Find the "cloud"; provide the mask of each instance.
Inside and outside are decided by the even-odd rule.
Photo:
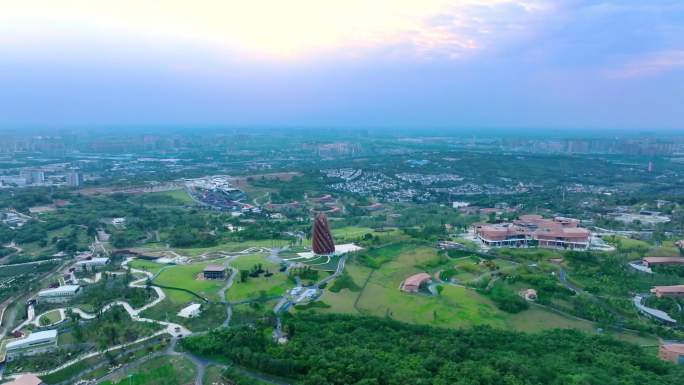
[[[609,71],[610,77],[621,79],[648,76],[654,76],[671,71],[684,69],[684,49],[671,49],[647,54],[629,61],[616,70]]]
[[[527,18],[550,8],[544,0],[379,0],[270,0],[199,0],[195,1],[165,0],[60,0],[26,0],[22,1],[0,0],[0,44],[16,48],[26,41],[33,43],[29,47],[54,44],[77,45],[90,38],[108,40],[112,37],[119,39],[119,45],[136,44],[143,42],[168,45],[184,42],[203,45],[223,52],[279,57],[305,57],[332,53],[353,56],[377,49],[400,47],[422,56],[460,57],[470,51],[492,46],[497,38],[524,27]]]

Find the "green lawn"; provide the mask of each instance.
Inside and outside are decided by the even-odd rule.
[[[261,264],[263,269],[274,274],[270,277],[264,277],[264,275],[254,278],[250,277],[246,282],[241,282],[238,275],[234,281],[232,287],[228,290],[227,297],[229,301],[234,302],[257,298],[264,296],[270,297],[271,296],[281,295],[289,288],[294,287],[293,283],[289,282],[286,274],[279,272],[279,265],[268,260],[266,254],[247,254],[249,255],[239,256],[231,261],[230,265],[239,270],[250,270],[256,264]]]
[[[203,269],[211,263],[195,263],[184,265],[177,265],[167,268],[158,275],[154,282],[160,285],[187,289],[211,300],[219,300],[218,292],[225,284],[225,280],[210,280],[198,279]],[[184,303],[197,300],[197,298],[188,293],[181,291],[164,289],[165,292],[170,300],[177,303]],[[222,262],[214,262],[213,264],[219,264]]]
[[[367,227],[348,226],[340,228],[333,228],[331,231],[335,240],[339,241],[348,240],[355,240],[369,233],[380,238],[393,236],[398,234],[400,231],[396,229],[391,229],[387,231],[375,231],[374,229]]]
[[[58,310],[54,310],[44,314],[41,318],[41,323],[45,322],[42,320],[47,319],[49,322],[45,324],[52,324],[58,322],[62,319],[61,316],[60,312]]]
[[[225,381],[222,375],[223,369],[216,365],[210,365],[206,368],[203,381],[203,385],[228,385],[228,382]]]
[[[350,243],[358,240],[366,234],[370,233],[374,236],[376,236],[382,240],[389,241],[390,238],[396,239],[396,238],[403,233],[397,229],[390,229],[387,231],[376,231],[370,227],[348,226],[336,228],[332,222],[331,227],[331,232],[335,241],[337,244],[346,243]],[[309,239],[303,241],[302,246],[309,248],[311,247],[311,240]]]
[[[223,243],[216,246],[197,248],[176,248],[173,250],[182,255],[192,257],[201,255],[207,253],[220,251],[233,252],[241,251],[253,247],[264,247],[268,248],[285,246],[288,242],[284,240],[274,240],[268,239],[266,240],[253,240],[241,242],[233,242]]]
[[[187,193],[185,189],[176,190],[161,192],[150,193],[150,195],[162,195],[171,197],[176,200],[184,204],[191,204],[195,202],[192,199]]]
[[[151,359],[135,372],[131,374],[131,378],[122,378],[112,381],[103,382],[102,385],[184,385],[193,383],[197,372],[196,367],[192,362],[185,358],[173,356],[163,356]]]
[[[238,255],[229,262],[230,266],[231,266],[239,270],[248,270],[252,268],[255,264],[261,263],[264,269],[277,269],[280,265],[275,264],[268,260],[267,256],[263,253],[254,253],[250,254]]]
[[[205,303],[201,303],[201,311],[199,316],[192,318],[185,318],[177,316],[177,313],[183,308],[190,304],[190,302],[185,303],[174,302],[168,298],[155,306],[148,309],[142,313],[142,317],[181,324],[194,332],[205,331],[220,326],[226,318],[226,305],[219,303],[213,303],[209,304]],[[196,299],[191,302],[198,303]]]
[[[157,263],[152,261],[139,259],[135,259],[127,264],[132,268],[150,272],[155,274],[163,268],[170,265]]]
[[[451,327],[459,327],[483,324],[504,327],[506,314],[499,310],[489,299],[463,287],[445,285],[442,294],[436,297],[400,292],[399,287],[402,281],[409,276],[426,270],[431,273],[441,268],[441,259],[434,248],[405,244],[397,244],[377,249],[371,250],[369,257],[376,261],[382,259],[387,261],[374,271],[366,266],[353,262],[346,264],[346,270],[356,285],[362,287],[370,275],[367,286],[362,292],[354,292],[343,288],[338,294],[326,290],[322,298],[331,308],[315,310],[322,312],[359,313],[383,317],[387,316],[404,322]],[[445,263],[454,263],[450,259]],[[353,307],[358,298],[357,306]]]

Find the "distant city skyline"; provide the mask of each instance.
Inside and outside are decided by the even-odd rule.
[[[74,0],[68,1],[0,1],[0,130],[22,127],[78,128],[124,126],[318,127],[351,128],[550,130],[606,130],[631,133],[643,130],[684,131],[684,5],[681,1],[477,0],[287,1],[95,1]]]

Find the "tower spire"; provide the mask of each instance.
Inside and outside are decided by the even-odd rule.
[[[320,213],[315,216],[312,232],[312,249],[315,254],[331,254],[335,252],[335,248],[333,238],[330,231],[326,215],[324,213]]]

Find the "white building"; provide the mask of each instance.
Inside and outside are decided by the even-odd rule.
[[[54,349],[57,345],[57,330],[53,329],[50,330],[35,332],[24,338],[12,341],[6,344],[6,357],[9,359],[23,355],[31,355],[43,353]]]
[[[80,269],[84,266],[89,268],[91,267],[98,266],[102,266],[106,265],[109,261],[109,258],[103,257],[99,258],[95,258],[83,260],[76,262],[76,264]]]
[[[33,184],[43,184],[45,181],[45,175],[43,171],[38,169],[25,169],[20,171],[20,177],[25,178],[28,183]]]
[[[74,171],[75,172],[71,172],[66,175],[67,185],[73,187],[79,187],[82,183],[82,174]]]
[[[199,316],[201,311],[201,305],[196,303],[193,303],[188,306],[180,310],[177,314],[179,317],[188,318],[193,318]]]
[[[38,294],[38,299],[42,301],[49,302],[61,302],[66,301],[74,297],[79,293],[80,289],[80,285],[64,285],[59,287],[55,288],[41,290]]]
[[[352,243],[348,243],[350,244],[345,244],[335,245],[335,252],[332,254],[337,256],[364,249]],[[305,259],[310,259],[319,256],[311,252],[302,252],[296,254]]]

